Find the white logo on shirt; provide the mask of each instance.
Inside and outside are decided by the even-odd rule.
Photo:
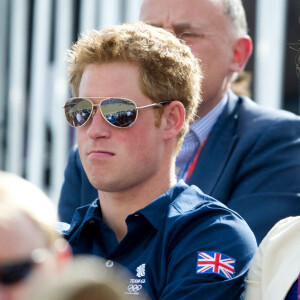
[[[140,278],[141,277],[145,276],[145,265],[147,264],[141,264],[141,265],[137,267],[136,272],[137,272],[136,276]]]
[[[135,278],[133,278],[129,280],[129,284],[127,288],[129,292],[125,292],[125,294],[138,295],[140,294],[140,290],[143,288],[143,284],[147,283],[145,278],[139,279]],[[140,264],[136,269],[136,276],[139,278],[143,277],[145,276],[145,272],[146,264]]]
[[[130,284],[128,287],[129,294],[139,295],[139,292],[138,291],[142,289],[142,285],[136,285]]]

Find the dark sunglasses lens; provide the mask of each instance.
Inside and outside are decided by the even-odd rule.
[[[3,284],[8,285],[16,283],[26,278],[29,274],[32,269],[33,265],[34,264],[30,261],[26,261],[26,262],[11,264],[4,265],[0,267],[0,282]]]
[[[70,125],[74,127],[78,127],[84,125],[87,121],[91,114],[92,110],[92,104],[89,100],[82,98],[77,98],[75,99],[71,99],[67,101],[64,107],[65,111],[65,115],[67,120]]]
[[[129,127],[135,122],[137,115],[136,105],[131,101],[126,99],[114,98],[110,98],[103,100],[101,103],[101,111],[104,117],[108,122],[117,127]]]

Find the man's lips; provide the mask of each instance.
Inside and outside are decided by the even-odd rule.
[[[103,150],[95,150],[88,152],[88,157],[91,158],[96,158],[100,159],[101,158],[108,158],[114,156],[115,154],[111,152]]]

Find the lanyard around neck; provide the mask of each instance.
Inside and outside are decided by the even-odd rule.
[[[191,164],[188,169],[187,174],[186,183],[188,184],[191,177],[193,173],[194,169],[196,165],[201,152],[203,148],[208,137],[209,136],[206,136],[198,150]]]

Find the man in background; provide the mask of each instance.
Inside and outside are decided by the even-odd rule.
[[[154,25],[171,31],[189,45],[192,51],[201,61],[204,77],[202,91],[203,102],[198,109],[198,120],[191,125],[190,131],[186,137],[176,162],[178,180],[182,177],[187,183],[197,185],[206,193],[221,201],[242,215],[250,226],[259,242],[277,221],[287,216],[300,214],[300,186],[299,182],[300,166],[300,118],[288,112],[268,109],[257,105],[248,98],[236,95],[230,90],[231,82],[236,73],[242,70],[247,62],[252,51],[252,40],[247,34],[247,24],[244,9],[240,0],[144,0],[141,10],[140,19]],[[59,213],[62,220],[69,223],[76,208],[93,201],[97,196],[97,192],[90,184],[82,167],[76,146],[70,153],[59,203]]]

